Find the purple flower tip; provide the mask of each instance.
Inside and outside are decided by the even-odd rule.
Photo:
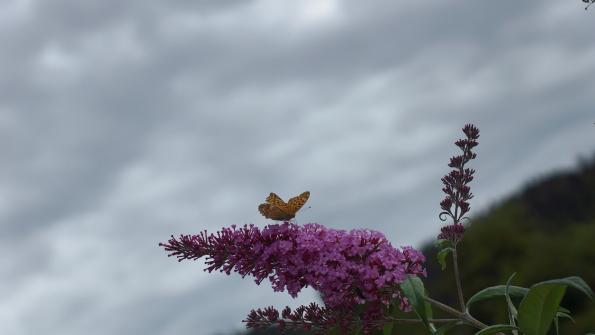
[[[469,200],[473,198],[470,188],[467,184],[473,180],[474,170],[464,167],[469,161],[476,158],[476,154],[471,150],[478,145],[479,131],[473,124],[466,124],[462,130],[466,137],[455,142],[455,145],[462,150],[462,155],[451,157],[448,166],[454,169],[441,179],[444,186],[442,189],[446,196],[440,203],[441,212],[438,217],[444,222],[448,216],[452,218],[454,224],[442,228],[440,233],[437,239],[448,239],[455,245],[462,240],[465,228],[462,226],[461,221],[470,210]]]

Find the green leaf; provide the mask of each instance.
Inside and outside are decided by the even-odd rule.
[[[564,318],[571,320],[574,324],[575,322],[575,321],[571,316],[570,314],[563,312],[558,311],[556,314],[557,319]]]
[[[428,319],[432,319],[432,312],[430,304],[424,299],[425,295],[425,289],[420,278],[410,275],[400,286],[403,293],[408,300],[416,314],[426,327],[430,333],[434,333],[436,330],[433,324],[429,323]]]
[[[584,293],[591,301],[595,301],[595,295],[591,289],[588,285],[582,278],[576,276],[566,277],[567,278],[555,279],[546,281],[535,284],[534,286],[538,285],[547,284],[556,284],[567,285],[577,289]]]
[[[514,326],[502,324],[498,324],[500,325],[493,325],[483,329],[475,333],[475,335],[485,335],[494,334],[510,330],[517,330],[518,328]]]
[[[561,318],[565,318],[570,319],[574,324],[575,322],[575,321],[571,316],[570,314],[565,312],[561,312],[560,309],[566,309],[560,306],[556,314],[556,318],[554,320],[556,334],[559,334],[559,322]]]
[[[448,240],[444,239],[439,239],[434,242],[434,246],[438,249],[442,249],[450,247],[452,247],[452,243]]]
[[[564,309],[563,307],[559,307],[559,309],[556,314],[556,316],[554,320],[555,330],[556,335],[559,335],[559,322],[561,318],[565,318],[570,319],[574,324],[575,322],[575,320],[571,317],[569,313],[561,312],[560,309]]]
[[[576,276],[545,281],[533,285],[529,292],[521,304],[519,311],[519,324],[522,330],[528,335],[541,334],[545,334],[551,325],[553,320],[557,328],[558,318],[565,317],[571,318],[568,309],[558,306],[565,292],[567,286],[573,287],[584,293],[591,301],[595,300],[595,295],[591,289],[584,280]]]
[[[556,313],[556,318],[555,316],[554,321],[555,331],[556,335],[559,335],[559,319],[562,318],[566,318],[570,319],[573,323],[575,322],[573,318],[569,315],[570,311],[560,306],[559,306],[558,310]],[[561,310],[569,311],[567,313]]]
[[[554,318],[566,289],[566,285],[560,284],[548,284],[540,283],[533,286],[521,302],[518,312],[519,327],[525,335],[545,335],[549,329]]]
[[[479,301],[490,299],[496,297],[505,297],[506,291],[506,285],[500,285],[496,286],[489,287],[478,292],[469,299],[467,303],[467,313],[470,309],[470,306]],[[523,287],[513,286],[509,286],[509,296],[518,297],[523,297],[528,293],[529,289]]]
[[[454,251],[454,248],[450,247],[446,248],[445,248],[439,251],[437,255],[437,259],[440,265],[441,265],[441,269],[444,270],[446,269],[446,258],[448,255],[449,254]]]
[[[518,312],[510,297],[510,284],[516,273],[513,273],[508,279],[506,284],[505,291],[505,296],[508,308],[509,321],[510,325],[516,326],[515,319],[517,318]]]
[[[388,322],[384,324],[383,329],[383,335],[391,335],[394,327],[394,322]]]

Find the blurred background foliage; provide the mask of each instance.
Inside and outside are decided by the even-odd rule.
[[[473,217],[460,248],[460,267],[465,299],[484,288],[505,283],[510,275],[517,273],[512,284],[527,287],[539,281],[570,276],[580,276],[595,290],[595,155],[590,159],[581,159],[577,167],[571,170],[555,172],[529,182],[519,192],[508,197]],[[452,264],[449,260],[447,270],[442,272],[436,260],[436,251],[431,241],[421,248],[427,259],[428,278],[423,279],[430,296],[453,306],[457,306]],[[564,319],[561,323],[560,334],[584,334],[595,331],[595,304],[576,290],[569,288],[561,305],[571,310],[576,324]],[[491,301],[476,304],[471,313],[485,323],[505,323],[507,319],[504,301],[496,299]],[[426,334],[425,330],[418,326],[399,325],[394,334]],[[462,326],[455,330],[458,334],[474,334],[473,328]],[[246,332],[251,335],[279,334],[275,330]],[[435,311],[435,317],[447,316]],[[412,314],[403,313],[403,317],[413,317]]]

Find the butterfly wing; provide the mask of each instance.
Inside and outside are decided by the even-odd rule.
[[[266,198],[266,202],[270,204],[279,208],[282,208],[287,206],[287,204],[276,194],[272,192],[271,192],[269,196]]]
[[[284,211],[280,208],[274,205],[267,203],[262,203],[264,204],[260,204],[258,208],[260,213],[266,218],[270,219],[275,220],[283,221],[292,219],[295,215],[292,215]]]
[[[293,214],[294,215],[299,209],[303,207],[303,206],[307,201],[310,195],[310,191],[306,191],[299,195],[288,200],[287,204],[287,208],[288,212]]]

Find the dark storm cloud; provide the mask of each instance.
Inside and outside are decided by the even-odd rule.
[[[0,311],[0,333],[25,334],[42,330],[51,333],[169,334],[192,331],[204,334],[235,329],[251,308],[291,303],[286,294],[273,295],[267,286],[253,291],[251,281],[201,274],[201,264],[178,264],[155,245],[173,234],[219,229],[223,225],[250,223],[264,224],[255,207],[273,190],[285,198],[310,189],[310,208],[299,213],[298,223],[317,222],[336,228],[370,228],[384,231],[397,247],[431,238],[437,233],[441,180],[463,124],[473,122],[482,130],[471,206],[476,211],[509,192],[532,175],[574,163],[577,155],[592,151],[593,93],[595,86],[595,52],[591,47],[593,20],[577,3],[500,1],[488,3],[458,1],[437,4],[418,2],[306,1],[284,5],[276,1],[117,1],[81,2],[61,0],[49,2],[10,1],[0,6],[0,144],[3,159],[0,171],[1,253],[18,256],[2,259],[0,277],[5,284]]]

